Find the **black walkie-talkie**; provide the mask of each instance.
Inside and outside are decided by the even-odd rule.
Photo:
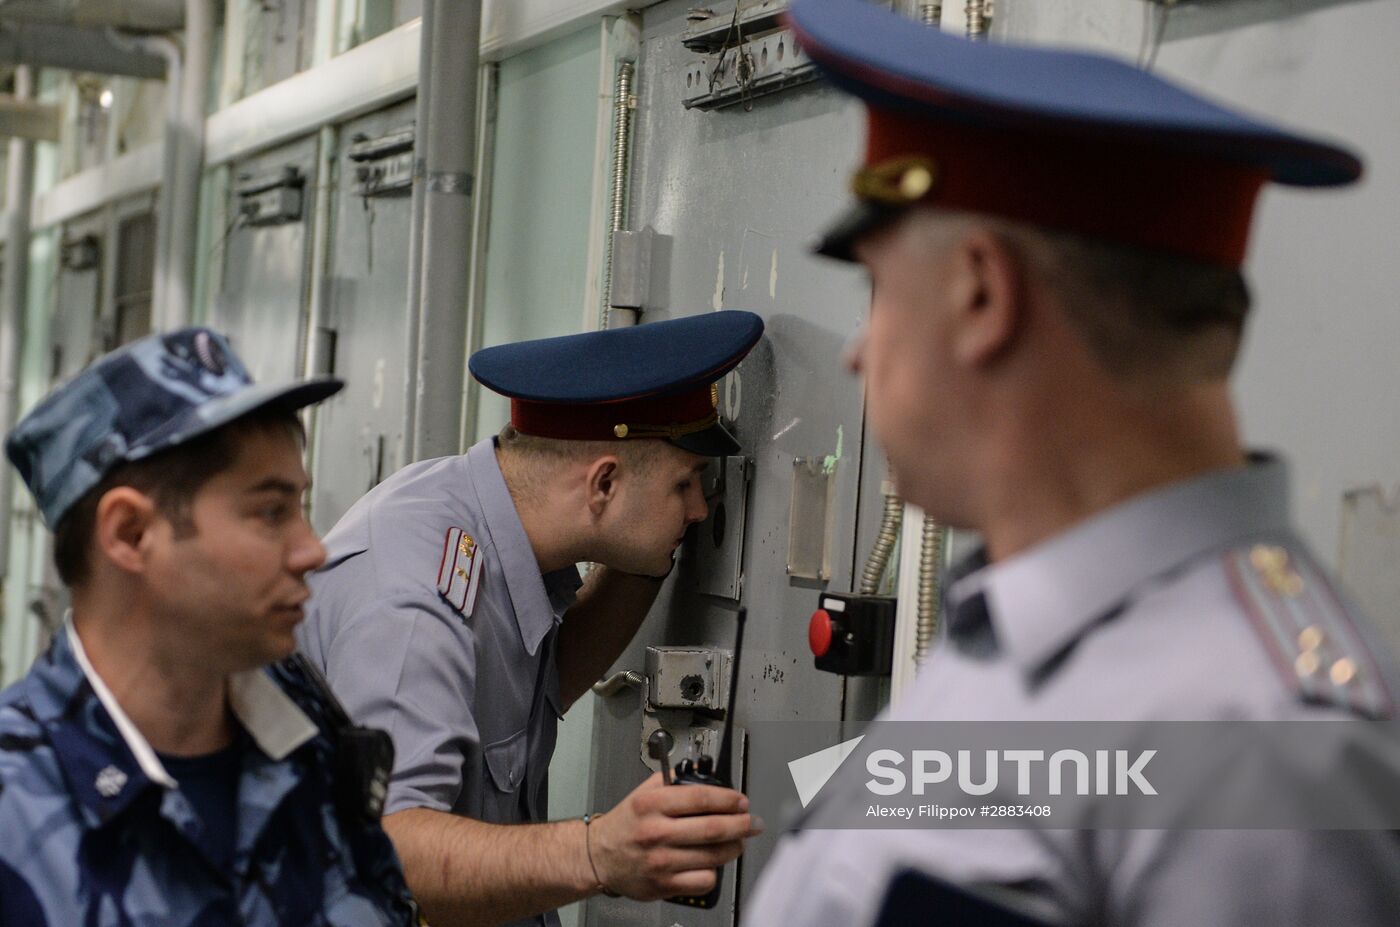
[[[394,750],[391,738],[382,730],[354,724],[317,667],[299,651],[283,662],[282,668],[300,675],[301,681],[317,694],[319,711],[334,749],[332,764],[334,802],[342,820],[361,825],[377,825],[381,818],[394,761]]]
[[[733,786],[730,775],[733,753],[733,731],[739,667],[747,608],[741,607],[737,613],[736,639],[731,661],[728,693],[729,703],[726,710],[723,735],[717,759],[703,754],[693,760],[688,757],[675,764],[673,779],[668,764],[672,738],[663,730],[655,731],[648,741],[649,754],[659,760],[667,784],[700,784],[729,788]],[[666,899],[670,902],[703,909],[713,908],[718,902],[721,892],[722,866],[716,869],[715,885],[707,894],[696,896],[678,896]]]

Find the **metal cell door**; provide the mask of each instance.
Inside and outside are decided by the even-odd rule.
[[[636,639],[613,670],[635,670],[647,685],[616,688],[596,714],[593,806],[610,808],[646,775],[641,740],[657,726],[667,726],[678,743],[715,744],[719,709],[733,708],[743,747],[741,768],[786,771],[761,731],[772,723],[814,723],[827,744],[836,744],[846,726],[868,721],[870,706],[842,678],[813,670],[806,625],[822,589],[850,591],[858,545],[881,473],[864,473],[863,391],[841,370],[840,351],[864,315],[869,295],[858,273],[812,258],[806,250],[813,233],[841,209],[845,196],[839,179],[855,161],[860,137],[860,111],[828,89],[807,81],[810,71],[776,16],[749,17],[764,4],[745,3],[736,21],[733,2],[707,5],[708,18],[678,0],[645,9],[638,74],[630,227],[650,226],[669,240],[663,267],[651,267],[651,278],[669,281],[642,322],[734,307],[756,311],[767,321],[766,337],[740,368],[720,385],[719,412],[733,422],[748,459],[712,465],[709,521],[693,529],[676,570]],[[770,854],[784,820],[768,815],[769,832],[723,873],[721,902],[712,910],[594,898],[589,901],[587,924],[703,927],[734,924],[737,900],[747,895]],[[722,666],[735,635],[734,608],[748,608],[747,630],[733,699],[721,674],[698,686],[686,666]],[[801,513],[819,534],[796,557],[789,529]],[[681,692],[671,692],[665,679],[682,679]],[[695,665],[695,651],[713,660]]]
[[[316,181],[315,160],[315,138],[295,142],[232,165],[229,214],[235,224],[227,240],[221,289],[211,311],[211,324],[227,333],[257,382],[290,381],[300,373],[304,344],[304,318],[309,267],[308,254],[310,211]]]
[[[414,103],[410,100],[346,124],[340,132],[325,309],[320,337],[328,365],[348,382],[344,390],[319,408],[317,424],[317,465],[313,480],[312,513],[316,529],[326,532],[354,501],[404,462],[404,413],[407,330],[408,243],[410,238]]]

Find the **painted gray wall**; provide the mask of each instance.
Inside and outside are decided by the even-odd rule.
[[[1362,153],[1368,166],[1363,182],[1342,192],[1269,188],[1261,200],[1246,268],[1256,303],[1235,385],[1244,433],[1251,446],[1282,451],[1293,465],[1295,514],[1309,543],[1332,565],[1394,639],[1400,642],[1400,603],[1382,573],[1393,573],[1400,564],[1359,556],[1358,551],[1400,531],[1394,511],[1353,531],[1350,557],[1340,558],[1344,492],[1355,487],[1378,486],[1392,494],[1400,484],[1400,419],[1392,406],[1400,391],[1397,241],[1400,237],[1400,74],[1400,4],[1388,0],[1224,0],[1183,4],[1168,14],[1155,70],[1253,113],[1345,141]],[[1160,22],[1156,7],[1131,0],[1076,0],[1051,5],[1033,0],[1003,0],[997,37],[1087,45],[1136,57]]]

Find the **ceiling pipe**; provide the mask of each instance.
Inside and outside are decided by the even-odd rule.
[[[6,22],[0,19],[0,63],[45,67],[149,79],[160,79],[165,76],[165,63],[161,57],[133,47],[124,47],[116,42],[104,31],[73,26],[22,22]]]
[[[0,20],[71,25],[89,28],[115,28],[145,32],[164,32],[181,30],[185,26],[187,11],[182,0],[0,0]]]

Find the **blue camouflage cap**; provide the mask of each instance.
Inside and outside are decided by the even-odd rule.
[[[180,444],[252,412],[268,408],[297,409],[323,400],[343,388],[343,381],[328,377],[287,384],[257,385],[223,336],[207,328],[189,328],[139,339],[107,354],[44,397],[7,436],[6,452],[34,496],[47,524],[54,527],[66,511],[118,464],[138,460]]]

